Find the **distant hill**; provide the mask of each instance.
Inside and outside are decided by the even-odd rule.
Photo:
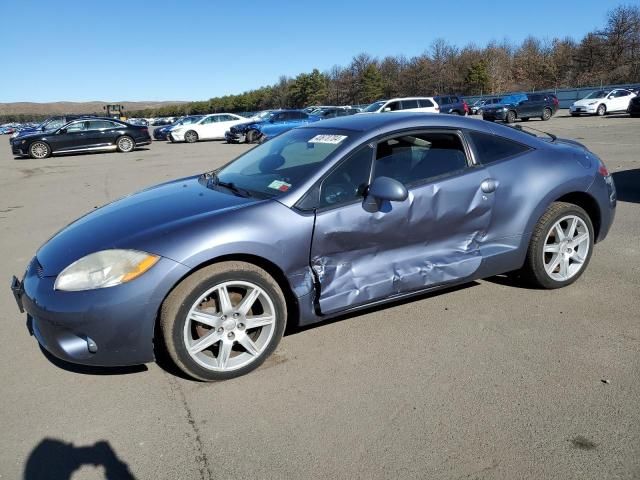
[[[123,105],[125,112],[150,108],[158,108],[163,106],[187,103],[184,101],[160,101],[118,102],[92,101],[90,102],[56,102],[42,103],[26,102],[0,103],[0,115],[24,114],[41,115],[50,115],[70,113],[84,114],[97,113],[103,112],[103,106],[110,104],[118,104]]]

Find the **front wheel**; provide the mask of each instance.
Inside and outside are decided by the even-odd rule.
[[[48,144],[44,142],[37,141],[30,145],[29,150],[29,156],[34,159],[42,159],[46,158],[51,154],[51,150]]]
[[[580,277],[586,268],[591,258],[594,239],[594,232],[591,220],[587,213],[579,206],[562,202],[554,202],[542,216],[534,229],[529,246],[524,266],[522,270],[523,277],[536,287],[550,289],[563,287],[572,283]]]
[[[250,144],[255,142],[260,138],[261,134],[258,130],[252,129],[248,131],[247,130],[245,142]]]
[[[509,111],[506,116],[506,123],[510,123],[508,124],[514,123],[516,119],[516,115],[514,111]]]
[[[199,137],[198,136],[197,132],[196,132],[192,130],[188,130],[184,135],[184,139],[186,143],[193,143],[197,142]]]
[[[116,146],[118,151],[123,153],[127,153],[133,151],[135,147],[135,142],[131,137],[127,136],[123,136],[117,139]]]
[[[253,264],[232,261],[211,265],[196,272],[181,282],[166,299],[161,309],[160,324],[167,349],[175,364],[185,373],[194,378],[205,381],[225,380],[243,375],[257,368],[276,348],[286,327],[287,313],[285,298],[278,284],[267,272]]]
[[[542,114],[541,118],[543,121],[547,121],[552,117],[552,113],[551,109],[547,108],[544,108]]]
[[[606,113],[606,107],[604,104],[600,104],[597,109],[596,112],[597,116],[604,116]]]

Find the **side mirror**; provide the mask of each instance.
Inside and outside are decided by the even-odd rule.
[[[376,178],[370,186],[368,191],[368,195],[373,197],[378,200],[397,201],[402,201],[406,200],[408,196],[408,192],[405,186],[401,182],[385,176]]]
[[[386,107],[384,108],[383,108],[382,112],[387,112],[391,111],[391,108],[390,107]]]

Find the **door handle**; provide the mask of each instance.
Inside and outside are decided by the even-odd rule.
[[[495,180],[491,179],[485,179],[481,184],[481,190],[485,193],[491,193],[495,191],[497,187],[497,183]]]

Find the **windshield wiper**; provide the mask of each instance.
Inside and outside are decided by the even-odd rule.
[[[208,172],[204,174],[207,184],[208,189],[212,186],[220,186],[226,188],[236,194],[243,197],[250,197],[252,196],[251,192],[245,189],[238,187],[232,182],[225,182],[220,180],[216,172]]]

